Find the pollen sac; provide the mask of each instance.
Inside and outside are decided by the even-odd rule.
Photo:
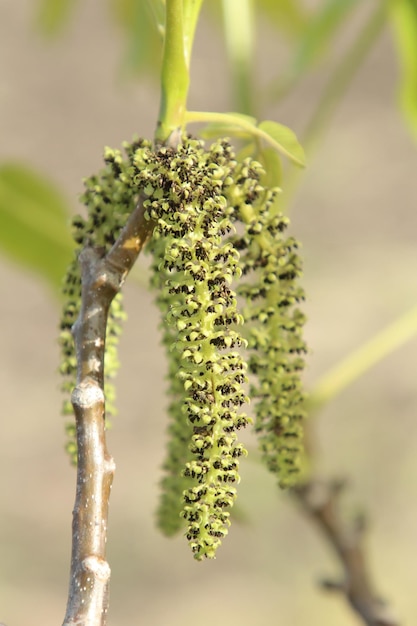
[[[196,559],[213,558],[230,525],[229,510],[236,497],[235,487],[239,481],[238,469],[239,459],[246,451],[236,440],[236,431],[250,421],[241,409],[248,400],[242,386],[246,379],[246,365],[237,349],[245,343],[237,329],[243,318],[237,311],[236,295],[231,283],[240,276],[239,254],[226,238],[234,231],[230,208],[223,193],[224,184],[236,165],[229,145],[222,141],[206,150],[201,142],[187,140],[176,150],[164,147],[155,152],[145,150],[136,152],[137,184],[149,191],[145,204],[148,218],[156,225],[150,247],[153,257],[153,283],[158,289],[158,302],[163,314],[164,342],[168,349],[171,385],[171,432],[175,437],[169,448],[163,488],[177,476],[176,494],[182,486],[180,515],[185,523],[185,532]],[[179,453],[187,429],[190,437],[185,452]]]

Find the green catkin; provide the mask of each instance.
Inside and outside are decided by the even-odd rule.
[[[304,293],[298,282],[302,272],[301,261],[297,252],[298,244],[294,238],[285,238],[283,234],[288,224],[289,219],[272,211],[275,194],[279,191],[264,189],[259,182],[264,171],[258,163],[246,159],[235,171],[235,185],[229,189],[228,197],[246,226],[243,236],[234,240],[235,246],[240,250],[243,275],[249,279],[241,282],[238,292],[247,303],[243,312],[247,329],[249,360],[249,370],[253,375],[250,396],[255,402],[255,429],[259,437],[260,446],[266,466],[278,476],[279,483],[283,488],[295,484],[299,474],[302,458],[302,421],[305,417],[304,398],[300,376],[304,363],[302,356],[307,350],[302,337],[302,329],[306,318],[296,305],[304,299]]]
[[[134,171],[132,160],[134,151],[139,144],[126,145],[127,158],[123,158],[121,151],[106,148],[104,158],[106,166],[96,175],[84,180],[85,190],[80,199],[87,208],[87,214],[85,218],[78,215],[73,218],[72,225],[73,236],[76,246],[73,259],[67,271],[63,286],[64,304],[61,318],[59,342],[61,347],[61,362],[60,371],[64,378],[62,389],[66,395],[63,405],[63,415],[74,415],[69,396],[76,383],[76,362],[75,349],[71,329],[79,314],[81,302],[81,279],[78,261],[78,255],[84,246],[102,247],[104,253],[110,250],[137,201],[137,191],[132,178]],[[122,297],[119,293],[113,300],[109,313],[106,336],[105,374],[106,415],[115,415],[116,411],[114,404],[115,393],[112,381],[118,370],[117,346],[121,328],[121,324],[125,317],[122,304]],[[75,425],[73,421],[66,425],[68,442],[66,447],[71,459],[75,464],[77,454]]]
[[[192,436],[192,426],[183,416],[182,409],[186,396],[183,383],[178,374],[181,368],[181,354],[176,350],[171,350],[176,340],[176,330],[162,321],[160,325],[162,334],[162,342],[166,350],[168,365],[168,372],[167,376],[168,384],[167,394],[170,399],[170,403],[168,407],[169,422],[168,431],[167,454],[163,466],[164,476],[161,482],[161,493],[159,505],[156,513],[158,526],[166,536],[172,536],[181,530],[184,526],[184,521],[180,516],[183,505],[183,491],[189,487],[191,482],[190,478],[183,475],[183,471],[186,465],[192,458],[192,454],[188,446]],[[169,310],[171,295],[166,293],[165,285],[169,278],[169,271],[164,266],[160,267],[164,252],[164,238],[153,239],[152,245],[153,259],[151,275],[151,285],[157,294],[156,301],[160,310],[165,312]]]
[[[305,297],[298,283],[302,269],[295,239],[283,236],[289,220],[272,209],[277,190],[262,187],[263,172],[259,163],[248,159],[238,164],[227,141],[217,141],[207,150],[202,142],[187,139],[176,149],[165,147],[154,149],[147,140],[125,145],[126,158],[120,151],[105,149],[106,167],[97,175],[86,180],[83,201],[87,208],[87,218],[74,217],[73,226],[77,249],[64,284],[65,304],[61,324],[63,391],[70,392],[75,384],[76,364],[71,328],[79,313],[81,293],[77,255],[86,244],[110,249],[138,200],[139,192],[145,197],[146,218],[153,221],[154,231],[148,247],[152,255],[152,284],[162,316],[163,343],[168,356],[169,438],[160,505],[157,512],[158,524],[167,536],[184,529],[196,559],[213,558],[230,525],[230,510],[236,498],[239,458],[246,453],[235,432],[250,421],[241,408],[248,400],[244,388],[248,368],[251,375],[250,395],[255,405],[255,428],[266,465],[277,475],[281,487],[293,485],[299,472],[302,447],[302,420],[305,414],[300,374],[304,366],[305,345],[301,335],[305,317],[297,306]],[[110,382],[118,367],[116,350],[123,316],[120,293],[112,303],[108,323],[105,358],[107,411],[113,413],[114,390]],[[68,424],[70,455],[76,456],[75,426]],[[244,304],[242,314],[238,312],[236,290]],[[72,414],[71,403],[66,399],[63,413]],[[247,348],[248,367],[243,359],[241,348]]]
[[[175,468],[184,458],[175,451],[184,444],[185,429],[191,427],[190,458],[183,468],[183,475],[193,482],[183,493],[182,516],[186,522],[186,535],[196,559],[213,558],[221,540],[228,533],[230,509],[235,500],[239,457],[246,453],[243,446],[237,442],[236,431],[248,423],[248,418],[240,411],[247,398],[242,386],[246,379],[246,366],[237,350],[244,342],[235,328],[244,321],[236,310],[236,297],[230,286],[233,279],[240,276],[239,254],[223,237],[232,230],[232,222],[222,189],[234,163],[231,159],[229,146],[223,143],[214,144],[208,152],[200,142],[189,140],[176,150],[162,147],[158,152],[137,153],[138,183],[148,197],[145,203],[148,216],[155,224],[151,247],[155,257],[154,269],[164,277],[161,282],[164,323],[170,330],[166,336],[172,342],[170,356],[172,368],[182,386],[177,394],[181,406],[174,401],[171,405],[171,432],[177,440],[171,443],[166,467]],[[187,427],[176,425],[178,421],[187,423]]]

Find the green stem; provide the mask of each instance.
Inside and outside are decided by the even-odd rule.
[[[155,135],[155,140],[163,143],[167,141],[171,134],[180,131],[184,124],[184,115],[189,85],[189,74],[185,56],[184,43],[183,12],[183,0],[167,0],[166,7],[165,35],[161,76],[161,95],[160,110],[157,128]]]
[[[159,117],[155,137],[156,142],[165,143],[170,139],[174,144],[179,141],[185,126],[185,115],[189,84],[189,67],[193,40],[198,16],[203,0],[166,0],[166,10],[165,33],[161,77],[161,97]]]
[[[310,395],[309,400],[310,409],[316,411],[354,382],[381,360],[403,345],[417,334],[417,305],[399,318],[358,349],[354,351],[321,378]]]

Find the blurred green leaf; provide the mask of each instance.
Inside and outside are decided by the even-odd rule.
[[[68,227],[69,209],[61,193],[46,179],[30,169],[18,164],[5,163],[0,166],[0,249],[15,261],[39,273],[50,282],[55,289],[59,287],[70,259],[73,246]]]
[[[396,0],[389,3],[390,15],[394,29],[395,41],[401,68],[400,97],[400,102],[403,113],[414,137],[417,139],[417,4],[416,0]]]
[[[113,16],[123,29],[126,40],[126,48],[125,63],[127,68],[136,72],[146,71],[153,75],[160,70],[162,55],[162,39],[157,22],[160,18],[160,2],[156,2],[155,11],[151,10],[149,0],[110,0],[110,8]]]
[[[149,9],[153,16],[154,21],[160,34],[163,34],[165,29],[165,0],[146,0]],[[203,0],[199,0],[200,2]]]
[[[200,134],[204,137],[227,136],[235,138],[242,138],[251,141],[255,140],[258,145],[258,150],[264,149],[263,144],[275,150],[297,165],[302,167],[306,164],[304,151],[295,134],[290,128],[273,121],[265,121],[256,126],[256,119],[250,116],[236,113],[195,112],[187,111],[185,116],[187,123],[209,122],[203,129]]]
[[[248,141],[247,137],[245,142],[243,142],[236,154],[237,161],[241,162],[249,157],[254,159],[254,155],[257,153],[258,147],[257,142],[252,140],[251,137]]]
[[[230,120],[226,121],[212,122],[203,127],[203,128],[199,134],[203,138],[226,137],[243,138],[247,138],[249,134],[247,128],[248,125],[252,126],[256,129],[257,119],[248,115],[238,113],[234,113],[230,115]],[[239,120],[245,123],[245,127],[239,124]]]
[[[360,0],[328,0],[322,3],[306,23],[304,32],[299,33],[294,53],[285,74],[274,88],[274,92],[277,97],[290,90],[299,79],[319,60],[339,31],[339,27],[345,25],[350,13],[360,4]]]
[[[324,5],[311,19],[300,41],[300,44],[294,59],[294,70],[297,74],[304,69],[311,66],[320,56],[326,49],[330,41],[337,35],[339,26],[346,24],[346,19],[351,11],[359,5],[359,0],[328,0]]]
[[[257,15],[264,14],[268,20],[281,32],[292,35],[298,35],[303,29],[309,17],[309,12],[305,8],[305,3],[301,0],[251,0],[253,8]],[[204,8],[219,24],[222,19],[222,6],[223,0],[210,0],[204,3]],[[238,4],[240,0],[236,0]]]
[[[286,32],[292,35],[299,35],[305,27],[308,15],[302,3],[295,0],[256,0],[256,8],[265,14],[279,30]]]
[[[305,153],[294,132],[289,128],[273,121],[265,121],[260,123],[258,128],[270,138],[270,144],[279,152],[280,152],[297,164],[303,166],[305,165]]]
[[[367,17],[363,24],[356,31],[353,41],[342,54],[327,78],[327,82],[318,100],[314,111],[306,128],[303,139],[304,146],[308,147],[309,154],[311,154],[320,136],[328,124],[332,115],[343,98],[351,82],[364,63],[367,56],[373,48],[386,23],[387,13],[387,0],[379,0],[375,4],[374,9]]]
[[[255,16],[253,0],[222,0],[223,22],[223,30],[226,49],[230,70],[232,93],[234,108],[246,114],[251,114],[255,112],[256,99],[253,84],[253,62],[255,54]]]
[[[262,164],[265,170],[265,174],[262,180],[262,184],[268,187],[280,187],[282,179],[282,169],[281,160],[277,151],[272,148],[267,147],[260,150],[256,157],[258,161]]]
[[[237,160],[241,162],[248,157],[252,158],[260,162],[265,169],[265,173],[262,178],[262,184],[268,187],[280,187],[282,176],[282,166],[280,157],[277,151],[272,148],[263,146],[258,142],[251,139],[244,144],[237,153],[236,156]]]
[[[40,30],[47,36],[53,36],[62,31],[69,21],[73,12],[78,4],[75,0],[40,0],[37,11],[36,20]]]

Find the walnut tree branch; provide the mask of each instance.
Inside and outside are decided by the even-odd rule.
[[[308,481],[292,490],[294,495],[306,513],[317,525],[336,553],[344,568],[344,579],[340,581],[327,580],[322,583],[327,590],[338,591],[344,595],[354,611],[359,615],[366,626],[400,626],[400,622],[392,613],[390,608],[375,591],[368,570],[367,557],[364,545],[364,538],[365,522],[363,517],[359,517],[348,522],[343,518],[340,508],[340,494],[345,485],[342,481],[331,480],[325,481],[312,477]]]
[[[104,359],[107,320],[111,302],[122,286],[125,279],[150,233],[151,226],[144,216],[143,201],[141,197],[126,225],[111,250],[105,255],[102,248],[85,247],[79,257],[82,280],[82,298],[80,314],[72,329],[76,348],[77,362],[77,383],[71,398],[75,413],[78,453],[76,498],[73,512],[71,569],[68,602],[63,626],[105,626],[108,607],[108,592],[110,571],[105,552],[109,499],[115,465],[106,448],[105,430]]]

